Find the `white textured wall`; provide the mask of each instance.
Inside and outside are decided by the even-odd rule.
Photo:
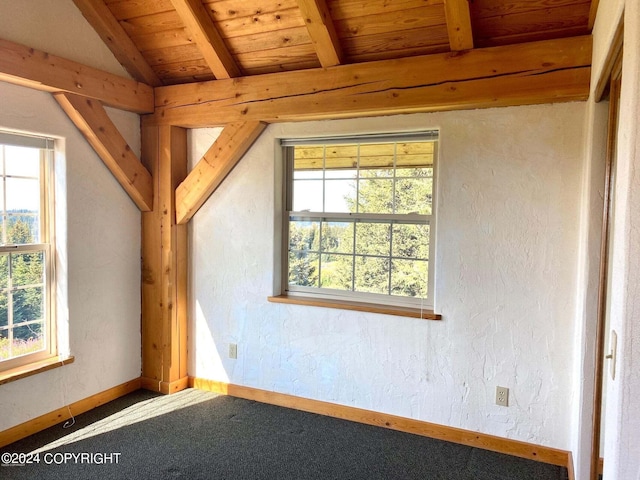
[[[0,38],[18,43],[116,74],[129,77],[126,71],[116,60],[112,53],[85,19],[71,0],[0,0]]]
[[[571,449],[575,308],[585,103],[563,104],[269,126],[229,177],[192,220],[192,260],[191,291],[193,312],[190,341],[190,375],[369,409],[566,449]],[[273,293],[274,257],[274,222],[276,138],[432,128],[441,128],[438,188],[436,301],[442,322],[319,308],[267,303],[266,297]],[[199,133],[211,139],[215,132],[207,130],[192,134],[192,160],[199,158],[209,144],[198,140]],[[511,388],[510,408],[494,406],[496,384]],[[228,343],[238,343],[238,360],[227,359]]]
[[[29,131],[58,137],[65,151],[56,154],[56,194],[58,302],[58,320],[62,332],[67,334],[61,348],[75,356],[75,363],[0,386],[0,408],[7,414],[0,415],[0,431],[140,376],[140,212],[49,94],[0,82],[0,128]],[[70,0],[29,0],[22,2],[0,0],[0,37],[45,49],[55,54],[119,73],[116,61],[103,56],[105,48],[95,34],[91,35],[83,18]],[[109,109],[110,115],[133,149],[139,152],[140,145],[138,116]]]

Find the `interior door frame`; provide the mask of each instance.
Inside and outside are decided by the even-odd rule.
[[[609,95],[609,105],[606,148],[604,192],[602,218],[597,315],[596,325],[593,415],[590,472],[590,480],[597,480],[602,472],[601,451],[600,453],[602,409],[605,355],[605,343],[607,324],[607,306],[609,263],[609,251],[614,189],[612,170],[614,167],[617,154],[617,143],[618,121],[622,72],[623,26],[620,22],[605,65],[605,69],[600,81],[596,87],[596,91],[600,98],[608,91]]]

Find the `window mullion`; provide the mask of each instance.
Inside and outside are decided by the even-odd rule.
[[[7,243],[7,230],[8,224],[7,220],[6,203],[6,190],[7,192],[6,183],[6,172],[5,163],[6,154],[4,145],[1,145],[2,157],[2,164],[1,166],[2,170],[1,174],[2,178],[2,225],[2,237],[1,242],[3,245]]]
[[[393,231],[393,223],[389,223],[389,255],[388,259],[389,263],[388,280],[388,294],[391,295],[392,289],[392,282],[393,260],[393,242],[394,238]],[[397,143],[394,143],[393,160],[392,200],[392,213],[395,215],[397,211],[396,206],[396,179],[397,157]]]
[[[10,252],[7,257],[8,265],[7,292],[7,308],[8,334],[9,344],[9,358],[13,358],[13,341],[14,343],[13,329],[13,277],[12,273],[13,269],[12,255]]]
[[[357,222],[353,222],[353,227],[352,258],[352,270],[351,287],[351,291],[355,292],[356,258],[356,244],[357,226]]]

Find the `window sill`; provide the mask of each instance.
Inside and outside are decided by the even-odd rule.
[[[341,300],[329,300],[310,297],[296,296],[281,295],[268,297],[268,302],[278,303],[282,303],[320,307],[342,309],[384,314],[418,318],[430,320],[441,320],[442,316],[430,310],[426,310],[418,308],[396,306],[381,304],[375,304],[360,302]]]
[[[63,366],[74,362],[74,356],[65,357],[55,356],[50,358],[0,372],[0,385],[14,381],[49,370]]]

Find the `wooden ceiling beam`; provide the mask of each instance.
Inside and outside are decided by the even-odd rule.
[[[143,123],[150,125],[177,125],[185,127],[211,126],[250,120],[272,122],[361,117],[379,115],[584,100],[588,98],[592,42],[591,35],[523,44],[469,50],[465,52],[441,54],[339,66],[321,69],[260,75],[235,79],[160,87],[155,90],[156,108],[154,115],[143,116]]]
[[[146,61],[139,50],[109,9],[103,0],[73,0],[75,4],[89,23],[118,60],[135,80],[154,86],[162,85],[162,82]]]
[[[591,2],[589,14],[589,19],[588,24],[589,30],[592,30],[594,26],[599,4],[599,0],[591,0]]]
[[[468,0],[444,0],[445,14],[450,46],[452,51],[459,51],[468,50],[474,48],[474,44],[469,4]]]
[[[218,187],[252,145],[266,127],[265,123],[253,121],[229,124],[225,127],[218,138],[176,190],[176,216],[178,225],[187,223]]]
[[[298,5],[305,21],[307,29],[321,64],[324,67],[336,66],[343,63],[343,54],[339,38],[332,20],[330,12],[325,0],[297,0]]]
[[[153,113],[153,89],[148,85],[79,63],[16,43],[0,39],[0,81],[11,83],[47,92],[67,92],[98,100],[108,106],[138,113]]]
[[[71,120],[76,126],[113,174],[141,211],[151,211],[153,207],[153,182],[150,174],[129,146],[108,116],[104,108],[100,102],[88,98],[66,93],[55,93],[54,97]]]
[[[149,113],[154,111],[153,89],[149,85],[86,66],[76,62],[9,41],[0,39],[0,80],[48,92],[66,92],[98,100],[109,106],[138,113]]]
[[[217,79],[226,79],[240,76],[241,72],[208,13],[200,0],[170,0],[202,54],[207,64]]]

